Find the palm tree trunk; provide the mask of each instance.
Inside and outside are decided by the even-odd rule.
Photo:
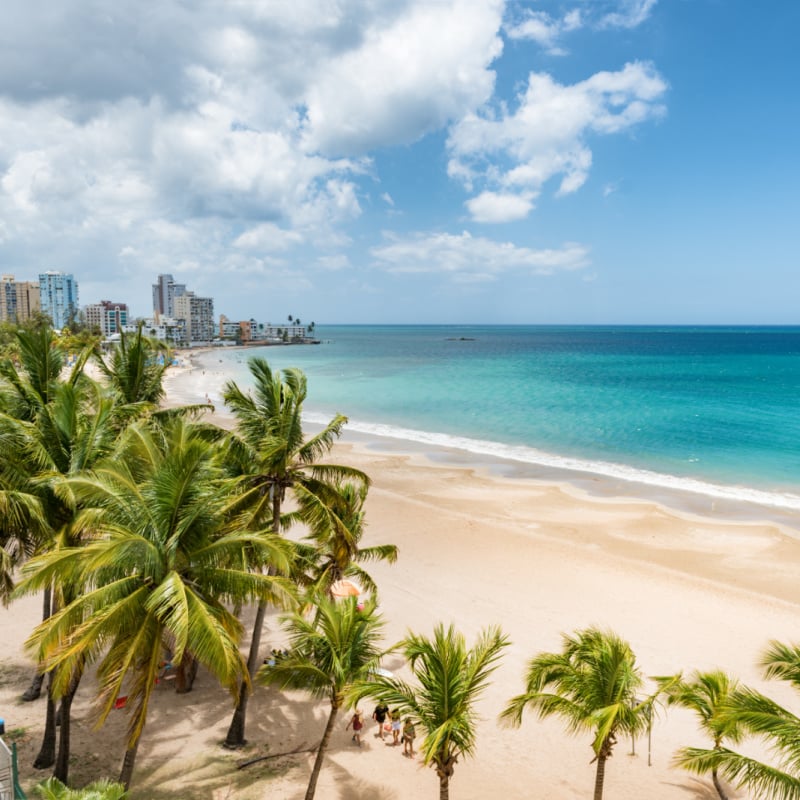
[[[119,782],[122,783],[127,791],[129,790],[138,749],[141,733],[133,745],[129,746],[125,753],[122,768],[120,773]]]
[[[56,712],[55,703],[53,699],[53,677],[51,671],[48,676],[47,706],[45,728],[42,742],[39,753],[33,763],[33,767],[37,769],[46,769],[52,767],[55,762],[56,752]]]
[[[59,732],[58,751],[53,776],[66,785],[68,780],[70,752],[71,706],[80,682],[81,672],[77,670],[70,684],[68,691],[61,700],[59,713],[61,718]]]
[[[189,651],[185,651],[182,658],[176,669],[175,691],[179,694],[184,694],[192,691],[194,679],[197,672],[197,660]]]
[[[30,686],[23,694],[21,699],[27,702],[37,700],[40,696],[45,674],[37,671]],[[51,590],[48,586],[44,591],[43,596],[43,600],[42,621],[47,620],[51,614]]]
[[[718,773],[716,767],[712,769],[712,778],[713,784],[721,800],[728,800],[728,797],[723,788],[718,776]]]
[[[605,755],[602,754],[597,756],[597,762],[596,777],[594,791],[594,800],[602,800],[606,759]]]
[[[440,800],[449,800],[449,776],[445,775],[439,775],[440,786],[439,790],[440,792]]]
[[[319,775],[338,712],[338,706],[335,702],[331,702],[331,710],[324,734],[319,746],[306,793],[305,800],[313,800],[315,793]]]
[[[243,680],[240,687],[239,699],[224,742],[223,746],[230,749],[241,747],[246,744],[245,732],[247,703],[249,698],[250,681]],[[267,606],[266,602],[260,602],[257,610],[247,663],[249,678],[252,680],[258,667],[258,661],[263,627]],[[281,493],[278,487],[272,487],[272,504],[273,526],[274,532],[279,533],[281,509]]]
[[[245,732],[246,712],[250,689],[250,681],[244,679],[240,686],[239,699],[224,742],[224,746],[231,749],[241,747],[246,744]],[[267,606],[264,601],[258,604],[247,664],[250,679],[254,676],[257,668],[262,632]]]

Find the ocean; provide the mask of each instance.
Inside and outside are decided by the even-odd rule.
[[[746,327],[482,326],[317,326],[320,345],[219,350],[208,356],[243,386],[250,384],[246,360],[257,355],[266,358],[273,368],[300,367],[308,376],[307,420],[321,423],[339,411],[350,417],[349,430],[418,445],[439,446],[488,459],[505,472],[551,478],[558,473],[590,490],[616,494],[632,483],[645,488],[648,497],[683,496],[690,511],[726,507],[738,516],[746,505],[772,512],[791,524],[800,505],[800,328]]]

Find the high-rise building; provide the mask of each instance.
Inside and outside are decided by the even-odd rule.
[[[50,316],[54,329],[62,329],[76,317],[78,312],[78,285],[72,274],[53,271],[39,273],[40,308],[42,312]]]
[[[40,310],[40,295],[38,282],[16,281],[13,275],[3,275],[0,279],[0,321],[21,323],[29,320],[34,313]]]
[[[168,274],[160,274],[156,283],[152,285],[153,297],[153,307],[155,318],[162,316],[175,317],[174,301],[176,297],[183,296],[186,292],[186,285],[175,283],[172,275]]]
[[[127,304],[103,300],[98,303],[85,306],[86,323],[90,328],[98,327],[105,337],[121,331],[128,325],[128,309]]]
[[[207,297],[197,297],[193,292],[189,291],[174,298],[174,318],[185,320],[188,339],[190,344],[194,343],[209,342],[215,338],[217,327],[214,321],[213,298]]]

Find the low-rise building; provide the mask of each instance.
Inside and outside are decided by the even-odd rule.
[[[87,325],[91,328],[99,328],[103,336],[107,337],[125,329],[128,324],[128,308],[126,303],[116,303],[107,300],[103,300],[98,303],[87,305],[84,310]]]

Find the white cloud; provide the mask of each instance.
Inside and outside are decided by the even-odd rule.
[[[443,233],[433,234],[419,233],[404,237],[386,233],[387,243],[370,249],[376,266],[389,272],[406,274],[429,273],[445,274],[458,281],[493,280],[505,272],[522,271],[539,275],[549,275],[556,272],[580,269],[588,263],[588,249],[581,245],[569,242],[559,249],[534,249],[517,246],[510,242],[499,242],[485,237],[474,237],[466,231],[459,235]]]
[[[310,85],[306,94],[307,117],[305,126],[306,144],[310,150],[335,155],[361,153],[377,146],[410,143],[458,118],[490,98],[494,87],[494,73],[487,67],[502,51],[502,42],[497,33],[502,18],[503,2],[499,0],[476,2],[472,0],[424,0],[408,7],[405,13],[396,17],[389,25],[365,27],[360,45],[332,59]]]
[[[249,229],[237,237],[233,242],[233,246],[244,249],[250,250],[269,251],[273,252],[286,250],[302,241],[300,234],[295,231],[283,229],[273,223],[262,223]]]
[[[621,0],[617,9],[602,16],[599,22],[600,27],[634,28],[643,23],[649,16],[658,0]]]
[[[590,135],[620,133],[646,120],[662,116],[664,108],[660,101],[667,87],[652,65],[635,61],[616,72],[600,72],[581,82],[571,85],[558,84],[549,74],[530,73],[526,90],[519,95],[516,110],[503,109],[497,116],[470,114],[452,128],[448,142],[451,155],[448,174],[463,181],[469,191],[479,182],[490,185],[487,191],[505,195],[511,190],[518,194],[531,193],[533,197],[549,179],[561,175],[559,194],[568,194],[577,190],[588,177],[592,156],[586,141]],[[479,212],[484,205],[472,201]],[[498,164],[507,162],[509,166],[502,170]]]
[[[555,18],[543,11],[526,10],[522,18],[506,27],[506,32],[510,39],[521,40],[525,39],[535,41],[552,55],[565,55],[566,51],[558,44],[559,39],[566,33],[576,30],[582,26],[582,16],[579,9],[573,9],[560,18]]]
[[[528,215],[534,206],[534,193],[515,194],[484,191],[478,196],[467,201],[466,205],[473,219],[477,222],[493,223],[508,222],[523,219]]]

